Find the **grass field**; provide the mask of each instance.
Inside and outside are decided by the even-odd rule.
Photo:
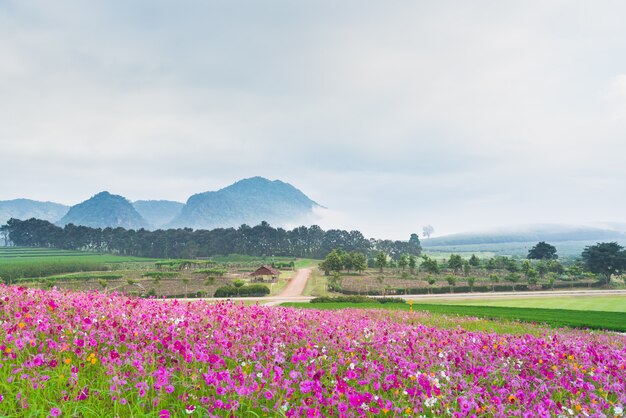
[[[122,268],[126,268],[129,263],[154,262],[155,260],[132,257],[74,251],[67,251],[55,249],[48,249],[13,247],[0,247],[0,278],[9,282],[18,278],[35,278],[74,272],[101,271]]]
[[[594,311],[617,312],[626,313],[626,295],[618,296],[570,296],[548,297],[510,298],[511,299],[499,298],[481,298],[456,300],[452,299],[445,300],[441,299],[434,301],[421,301],[418,303],[430,303],[450,305],[479,306],[509,307],[526,308],[559,309],[582,311]]]
[[[589,311],[556,309],[524,308],[509,307],[450,305],[430,303],[420,304],[414,303],[411,308],[415,311],[425,311],[437,314],[457,315],[511,321],[518,321],[540,323],[558,327],[586,328],[626,332],[626,313],[622,312]],[[326,310],[331,309],[358,308],[371,308],[397,310],[410,310],[410,304],[347,303],[320,303],[316,304],[306,303],[288,303],[280,306],[286,306]]]

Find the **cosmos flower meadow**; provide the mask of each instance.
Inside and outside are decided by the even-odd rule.
[[[89,416],[147,416],[151,417],[206,416],[358,417],[367,416],[541,417],[562,416],[620,417],[626,404],[626,335],[546,328],[540,335],[516,335],[466,331],[461,327],[450,329],[425,324],[430,314],[418,312],[352,309],[327,311],[201,301],[185,302],[130,298],[115,294],[30,289],[2,285],[0,291],[0,416],[84,417]]]

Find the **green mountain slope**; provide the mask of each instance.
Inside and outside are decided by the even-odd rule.
[[[312,217],[314,208],[320,206],[293,186],[278,180],[272,181],[259,176],[239,181],[230,186],[217,191],[213,191],[197,194],[190,197],[178,216],[168,225],[172,227],[189,227],[197,229],[211,229],[219,227],[237,227],[242,224],[255,225],[262,221],[266,221],[275,226],[304,222]]]
[[[34,218],[55,222],[65,215],[68,211],[69,207],[64,205],[52,202],[44,202],[27,199],[13,199],[15,200],[0,201],[0,225],[5,224],[10,218],[14,218],[24,220]]]
[[[70,223],[77,225],[82,225],[95,228],[116,227],[122,227],[128,229],[133,229],[148,228],[148,222],[140,215],[129,201],[123,197],[118,195],[113,195],[106,191],[97,194],[91,198],[81,203],[71,207],[69,212],[57,223],[63,226]]]

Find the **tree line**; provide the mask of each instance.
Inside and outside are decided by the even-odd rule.
[[[143,229],[136,230],[120,228],[93,228],[68,224],[63,228],[46,221],[33,218],[28,220],[11,219],[0,229],[7,234],[10,242],[18,246],[94,251],[131,256],[158,258],[194,258],[233,254],[241,254],[253,256],[284,256],[322,259],[336,247],[348,252],[356,252],[371,255],[383,252],[393,258],[400,259],[402,254],[420,255],[421,251],[420,241],[416,234],[411,234],[409,241],[368,239],[359,231],[351,231],[332,229],[325,231],[318,226],[302,226],[289,230],[275,228],[264,222],[256,226],[242,225],[238,228],[219,228],[211,230],[193,230],[189,228],[150,231]]]

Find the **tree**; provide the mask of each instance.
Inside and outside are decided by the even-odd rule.
[[[349,272],[354,268],[353,257],[351,253],[344,253],[343,252],[342,257],[343,268]]]
[[[430,258],[427,256],[422,256],[423,260],[420,266],[420,268],[426,272],[434,274],[438,274],[440,272],[440,268],[438,263],[437,260]]]
[[[463,263],[463,275],[466,277],[468,277],[470,273],[471,269],[471,266],[468,261],[464,260]]]
[[[402,254],[398,262],[398,265],[402,270],[404,272],[409,263],[409,259],[407,255],[406,254]]]
[[[423,232],[423,236],[427,238],[431,238],[429,237],[434,233],[434,229],[432,225],[427,225],[422,228]]]
[[[352,263],[354,267],[354,269],[358,272],[363,272],[367,267],[367,259],[365,255],[365,254],[355,252],[351,254],[352,256]]]
[[[549,270],[549,267],[547,262],[543,260],[541,260],[537,265],[537,266],[536,270],[543,280],[544,279],[546,274]]]
[[[525,273],[529,285],[536,285],[538,282],[538,278],[539,274],[538,271],[533,268],[531,268]]]
[[[384,267],[386,267],[388,263],[388,255],[381,251],[377,255],[375,260],[375,264],[378,269],[379,267],[380,272],[382,273],[384,269]]]
[[[476,277],[468,277],[467,280],[468,285],[470,289],[470,292],[473,292],[473,288],[476,281]]]
[[[496,292],[495,291],[495,286],[499,281],[499,276],[496,274],[490,274],[489,277],[492,283],[492,291]]]
[[[471,254],[473,255],[470,257],[469,262],[470,266],[475,267],[479,267],[480,265],[480,260],[475,254]]]
[[[549,260],[558,259],[557,251],[556,247],[547,243],[543,241],[538,243],[528,251],[527,259]]]
[[[606,243],[599,243],[593,246],[589,246],[585,248],[581,255],[586,268],[590,271],[601,276],[603,284],[609,284],[612,275],[617,274],[626,268],[626,253],[623,249],[623,247],[615,242],[610,242]]]
[[[515,272],[519,271],[519,266],[516,260],[512,258],[505,257],[503,260],[505,264],[505,268],[511,273],[515,273]]]
[[[434,286],[436,283],[436,279],[432,277],[428,277],[427,280],[428,284],[431,286]],[[428,291],[431,293],[431,288],[429,287]]]
[[[511,273],[506,276],[505,275],[505,280],[512,283],[512,286],[514,292],[515,290],[515,284],[520,281],[520,277],[519,274],[513,273]]]
[[[450,287],[450,288],[451,293],[455,293],[453,289],[457,282],[457,278],[454,276],[447,276],[446,279]]]
[[[329,275],[330,272],[339,272],[343,269],[344,263],[343,255],[341,251],[334,248],[326,257],[324,261],[319,266],[324,270],[326,275]]]
[[[342,287],[342,277],[338,272],[334,272],[327,280],[328,290],[333,291],[340,291]]]
[[[459,274],[457,273],[462,269],[463,265],[463,260],[461,256],[462,255],[455,254],[451,254],[447,264],[449,268],[453,269],[455,274]]]
[[[413,256],[415,255],[410,255],[409,258],[409,268],[412,275],[413,273],[414,275],[417,264],[417,257]]]

